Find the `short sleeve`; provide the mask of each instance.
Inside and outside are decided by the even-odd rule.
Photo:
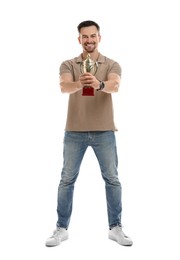
[[[111,66],[110,67],[109,73],[115,73],[119,75],[121,78],[122,71],[121,67],[119,63],[115,61],[113,61]]]
[[[62,75],[64,73],[71,73],[72,75],[72,65],[69,61],[66,61],[62,62],[59,68],[59,75]]]

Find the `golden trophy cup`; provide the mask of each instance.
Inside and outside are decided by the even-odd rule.
[[[85,73],[88,72],[92,74],[93,75],[95,75],[97,71],[98,67],[98,63],[92,60],[91,59],[90,54],[88,54],[86,59],[85,60],[81,62],[80,67],[81,73]],[[93,88],[89,86],[85,86],[84,88],[83,86],[82,92],[82,96],[94,96],[94,88]]]

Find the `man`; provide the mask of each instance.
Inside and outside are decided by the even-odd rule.
[[[58,192],[58,201],[57,210],[58,218],[55,231],[51,237],[47,239],[46,246],[56,246],[68,238],[68,228],[70,221],[72,209],[74,185],[79,173],[81,163],[86,150],[90,145],[94,151],[100,166],[102,177],[105,183],[109,227],[108,237],[122,245],[128,246],[132,245],[132,240],[123,233],[121,222],[122,205],[121,202],[121,185],[118,176],[117,168],[118,164],[115,134],[116,128],[113,117],[113,106],[111,93],[117,92],[120,84],[121,70],[120,65],[116,62],[102,55],[98,50],[98,45],[101,39],[99,26],[95,21],[84,21],[78,25],[79,36],[78,40],[81,45],[83,50],[81,55],[73,59],[62,62],[60,69],[60,86],[62,93],[69,93],[69,98],[67,118],[64,139],[64,148],[63,152],[64,160]],[[92,67],[97,68],[92,74]],[[91,67],[88,72],[88,64]]]

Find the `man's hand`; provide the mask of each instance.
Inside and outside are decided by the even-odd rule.
[[[97,80],[95,76],[94,76],[90,73],[86,73],[82,74],[79,78],[79,80],[82,86],[85,87],[93,87],[94,89],[98,89],[99,87],[99,80]]]

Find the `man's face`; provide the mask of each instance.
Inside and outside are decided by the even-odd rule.
[[[81,28],[81,30],[78,39],[80,44],[82,45],[83,49],[84,50],[89,53],[93,53],[97,48],[100,41],[101,37],[98,32],[96,27],[94,26],[88,26],[90,27],[85,27]]]

